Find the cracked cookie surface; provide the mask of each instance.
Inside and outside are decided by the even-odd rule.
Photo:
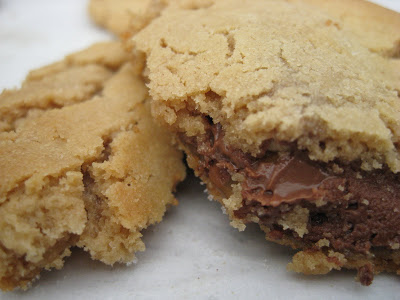
[[[96,23],[117,35],[132,34],[141,29],[151,22],[151,20],[159,16],[166,7],[172,7],[189,8],[194,9],[211,5],[215,0],[116,0],[90,0],[88,9],[91,17]]]
[[[284,2],[297,3],[301,5],[308,6],[321,11],[332,17],[330,21],[333,25],[345,30],[352,31],[357,37],[363,45],[372,51],[388,57],[396,58],[400,58],[400,21],[397,12],[392,11],[376,4],[362,0],[340,0],[336,1],[316,0],[280,0]],[[131,0],[91,0],[89,3],[89,12],[91,17],[96,23],[117,35],[123,34],[127,32],[135,32],[144,27],[161,14],[164,9],[170,6],[195,9],[203,7],[207,7],[218,1],[218,0]]]
[[[169,124],[190,135],[204,133],[204,127],[192,111],[210,116],[216,123],[220,122],[225,130],[225,138],[228,143],[246,152],[257,153],[262,143],[268,139],[291,142],[296,141],[300,148],[309,151],[311,159],[328,162],[337,159],[349,162],[361,158],[364,169],[374,169],[386,164],[394,171],[400,171],[400,158],[398,148],[400,129],[398,122],[400,112],[398,71],[390,60],[370,52],[351,32],[339,30],[331,21],[331,17],[307,6],[279,1],[253,1],[250,6],[246,1],[219,1],[209,8],[193,10],[175,9],[167,10],[133,38],[135,47],[147,55],[147,70],[150,92],[155,104],[154,112]]]
[[[77,246],[84,248],[93,258],[108,264],[133,262],[135,252],[145,250],[140,231],[152,224],[160,222],[167,206],[177,204],[172,193],[177,183],[185,177],[185,171],[181,155],[171,144],[170,136],[153,122],[147,104],[147,90],[119,43],[101,43],[67,57],[62,61],[31,72],[19,90],[5,90],[0,96],[0,278],[0,289],[11,290],[17,287],[27,288],[43,269],[62,268],[64,257],[70,255],[70,247]]]
[[[339,21],[335,26],[341,26],[343,29],[352,31],[359,39],[361,44],[372,51],[388,57],[396,58],[400,58],[400,22],[399,13],[370,2],[362,0],[338,0],[334,1],[318,0],[288,0],[288,2],[300,3],[310,5],[335,18]],[[335,19],[331,20],[335,23]]]
[[[337,15],[324,12],[322,8],[324,1],[222,0],[206,8],[190,9],[165,9],[160,16],[132,38],[137,57],[145,56],[147,61],[143,74],[148,78],[154,116],[177,135],[187,155],[188,164],[205,183],[210,194],[224,205],[234,227],[243,230],[247,223],[258,223],[265,232],[267,239],[302,250],[295,256],[289,269],[306,274],[324,274],[333,269],[349,268],[358,270],[358,278],[363,285],[371,285],[374,274],[382,271],[399,272],[400,184],[399,180],[400,164],[399,142],[400,136],[400,83],[395,37],[384,47],[373,48],[359,35],[361,31]],[[394,12],[391,16],[400,20],[400,15]]]

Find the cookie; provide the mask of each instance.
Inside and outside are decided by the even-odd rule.
[[[337,1],[315,0],[289,0],[289,2],[296,2],[311,5],[339,20],[336,26],[340,26],[351,31],[360,39],[360,43],[372,51],[388,57],[400,58],[400,20],[398,13],[385,8],[370,2],[361,0],[341,0]]]
[[[364,0],[343,0],[337,1],[315,0],[280,0],[289,2],[298,3],[305,6],[309,5],[313,8],[328,14],[333,18],[329,21],[334,23],[334,26],[342,26],[344,30],[349,30],[358,37],[362,45],[368,48],[372,51],[389,57],[400,58],[400,24],[398,13]],[[182,8],[196,9],[212,5],[216,0],[176,0],[172,1],[168,0],[148,0],[144,1],[132,0],[121,0],[117,1],[107,0],[91,0],[89,4],[89,12],[92,19],[101,26],[106,28],[117,35],[122,35],[127,32],[134,33],[148,24],[153,19],[159,16],[166,7],[172,6]]]
[[[145,26],[150,20],[158,15],[165,5],[164,1],[150,0],[120,0],[116,1],[110,0],[91,0],[89,3],[89,13],[91,17],[96,23],[117,35],[123,35],[126,31],[135,29],[138,30]]]
[[[141,231],[150,225],[160,222],[168,206],[178,203],[172,193],[175,187],[186,175],[180,152],[171,145],[171,136],[152,121],[147,101],[147,89],[119,43],[101,43],[67,57],[62,61],[31,72],[19,90],[4,90],[0,96],[0,113],[1,117],[0,144],[0,289],[11,290],[18,287],[26,289],[34,279],[38,277],[42,269],[61,268],[72,246],[82,247],[90,253],[91,257],[110,265],[117,263],[131,263],[135,258],[135,252],[145,250]]]
[[[206,184],[210,195],[222,203],[235,227],[243,231],[248,223],[258,223],[265,232],[267,239],[302,250],[295,256],[288,269],[307,274],[324,274],[333,269],[349,268],[358,270],[358,277],[363,285],[371,284],[374,274],[384,270],[396,272],[400,270],[399,250],[400,240],[400,183],[399,179],[400,163],[399,143],[400,137],[400,92],[399,69],[395,67],[397,61],[378,51],[372,51],[358,35],[332,16],[309,4],[267,0],[242,1],[238,0],[222,0],[209,7],[197,9],[165,9],[161,16],[133,37],[132,42],[137,55],[146,57],[146,67],[143,72],[149,82],[153,115],[176,135],[187,155],[188,164]]]
[[[117,0],[90,0],[89,5],[89,14],[94,22],[119,36],[130,35],[135,33],[147,25],[153,19],[159,16],[166,7],[174,7],[195,9],[211,5],[215,0]]]

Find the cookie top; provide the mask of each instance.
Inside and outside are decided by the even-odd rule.
[[[388,57],[400,58],[400,14],[396,12],[370,2],[362,0],[337,0],[333,1],[325,0],[287,0],[291,2],[311,5],[341,21],[336,26],[341,26],[345,29],[351,30],[359,39],[361,44],[372,51]]]
[[[149,225],[160,221],[168,205],[177,203],[172,193],[176,184],[184,178],[185,172],[180,153],[171,144],[170,136],[152,121],[146,100],[148,96],[146,87],[132,64],[127,63],[127,56],[119,43],[101,43],[68,57],[62,61],[31,72],[19,90],[5,90],[0,96],[0,282],[0,288],[8,290],[18,287],[26,288],[31,280],[37,276],[42,268],[61,267],[70,247],[77,245],[90,252],[91,256],[108,264],[119,262],[131,262],[134,258],[134,252],[144,249],[140,231]]]
[[[109,30],[118,36],[129,30],[133,30],[133,28],[140,29],[161,11],[164,6],[164,1],[150,0],[91,0],[89,3],[89,13],[91,17],[96,23]]]
[[[91,17],[96,23],[117,35],[123,35],[127,33],[131,34],[136,32],[148,24],[150,21],[158,16],[164,8],[168,6],[193,9],[208,6],[215,1],[213,0],[90,0],[89,5],[89,13]]]
[[[297,3],[304,5],[308,5],[330,15],[337,26],[341,26],[346,30],[351,30],[359,39],[361,43],[372,51],[388,57],[400,57],[400,18],[398,13],[375,4],[364,0],[339,0],[335,1],[319,0],[280,0],[283,1]],[[215,0],[119,0],[91,0],[89,3],[89,11],[90,15],[95,22],[105,28],[118,35],[128,32],[132,33],[142,28],[161,13],[164,8],[171,6],[194,9],[208,7],[217,1]]]
[[[257,154],[264,140],[296,142],[299,148],[307,150],[311,159],[325,161],[337,159],[344,161],[361,160],[363,169],[380,168],[385,163],[395,172],[400,171],[400,159],[398,148],[400,133],[399,72],[394,62],[370,51],[352,32],[332,21],[332,16],[323,13],[309,5],[269,0],[242,1],[238,0],[222,0],[209,7],[194,10],[182,9],[166,9],[161,16],[132,38],[137,50],[146,54],[150,93],[154,100],[154,114],[189,136],[203,133],[204,129],[201,116],[210,116],[215,123],[221,123],[225,131],[225,142],[246,152]]]

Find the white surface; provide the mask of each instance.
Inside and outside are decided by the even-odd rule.
[[[109,267],[90,259],[88,254],[78,249],[67,259],[64,269],[60,271],[43,272],[40,280],[27,292],[0,293],[0,299],[125,299],[129,298],[146,299],[162,298],[167,299],[223,299],[227,298],[274,299],[356,299],[377,298],[394,299],[399,297],[400,287],[398,276],[383,274],[376,277],[372,286],[364,287],[354,281],[355,273],[350,271],[334,272],[326,276],[310,277],[286,272],[285,268],[293,252],[284,247],[266,242],[257,226],[249,226],[245,232],[240,232],[230,227],[227,216],[222,214],[219,204],[208,200],[197,180],[190,176],[188,180],[180,186],[178,194],[180,205],[170,210],[162,223],[145,231],[143,236],[148,250],[138,254],[138,262],[134,265]],[[0,89],[18,86],[29,70],[60,59],[67,54],[110,36],[90,23],[86,13],[86,3],[82,0],[57,1],[45,0],[0,0]],[[400,0],[377,1],[400,12]]]

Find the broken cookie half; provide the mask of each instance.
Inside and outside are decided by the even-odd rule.
[[[153,114],[179,138],[181,147],[186,151],[188,164],[207,185],[209,193],[223,204],[234,226],[243,231],[247,223],[257,222],[265,232],[267,239],[301,250],[294,257],[289,269],[306,274],[324,274],[334,269],[349,268],[358,270],[358,278],[364,286],[371,284],[374,274],[383,271],[400,272],[400,152],[400,76],[394,57],[387,56],[390,51],[379,53],[366,46],[365,41],[334,17],[314,6],[298,1],[258,0],[254,1],[222,0],[206,8],[190,9],[165,9],[162,15],[132,38],[135,51],[146,56],[147,64],[142,74],[148,77]]]
[[[93,258],[108,264],[133,262],[136,251],[143,251],[145,247],[141,239],[141,230],[160,221],[168,206],[178,203],[172,193],[175,187],[185,177],[185,168],[181,160],[181,153],[172,146],[170,135],[153,122],[149,110],[147,89],[119,43],[101,43],[69,56],[62,61],[31,72],[19,90],[4,90],[0,98],[0,289],[11,290],[18,287],[25,289],[40,273],[42,269],[61,268],[65,257],[70,255],[70,247],[77,246],[84,248]]]

